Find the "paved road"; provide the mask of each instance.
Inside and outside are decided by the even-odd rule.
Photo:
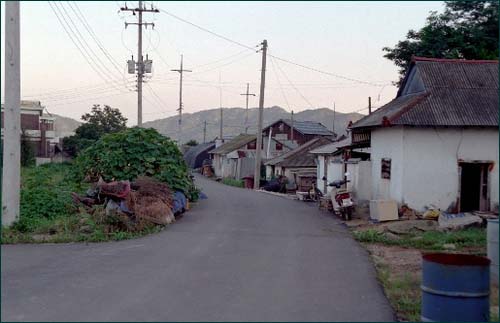
[[[248,190],[230,187],[201,178],[196,179],[210,198],[202,201],[182,219],[158,234],[134,240],[97,244],[59,244],[2,246],[1,320],[9,321],[214,321],[394,321],[393,313],[375,277],[375,272],[367,253],[353,240],[339,221],[307,204]]]

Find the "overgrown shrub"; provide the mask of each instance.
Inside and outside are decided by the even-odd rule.
[[[80,153],[75,161],[75,169],[78,180],[86,178],[93,181],[97,180],[101,176],[105,181],[120,180],[133,180],[140,176],[150,176],[168,184],[171,189],[184,192],[189,199],[196,200],[199,194],[189,177],[188,168],[183,159],[182,155],[174,142],[163,136],[153,129],[145,129],[135,127],[116,133],[105,135],[94,144]]]
[[[20,218],[15,225],[16,229],[22,232],[31,232],[43,225],[47,221],[58,217],[67,216],[72,213],[73,206],[70,192],[82,192],[86,189],[86,185],[73,181],[71,175],[71,164],[46,164],[36,167],[22,168],[22,182],[20,206]]]

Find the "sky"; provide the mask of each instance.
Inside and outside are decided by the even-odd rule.
[[[147,121],[176,115],[179,102],[179,74],[170,70],[179,68],[180,54],[184,54],[184,68],[194,71],[184,73],[183,103],[185,113],[220,107],[245,107],[246,83],[250,83],[250,92],[258,95],[250,98],[250,107],[257,107],[262,54],[257,52],[259,44],[266,38],[269,47],[266,74],[265,107],[279,105],[286,110],[296,112],[308,109],[335,106],[337,111],[366,113],[368,97],[371,96],[375,108],[388,102],[395,97],[397,89],[391,82],[398,80],[398,68],[384,57],[383,46],[391,47],[404,38],[408,30],[422,28],[430,11],[443,11],[443,2],[399,2],[240,2],[171,2],[153,1],[145,4],[159,9],[160,13],[144,13],[144,21],[154,23],[154,29],[149,27],[143,31],[143,54],[153,61],[153,72],[147,75],[143,93],[143,120]],[[126,63],[133,56],[137,58],[137,25],[130,25],[125,29],[125,22],[137,22],[137,16],[119,10],[121,6],[137,7],[137,2],[108,1],[92,2],[81,1],[41,2],[25,2],[21,1],[21,97],[27,100],[39,100],[50,112],[78,119],[95,104],[108,105],[121,110],[131,126],[137,124],[137,96],[134,74],[127,74]],[[188,23],[202,27],[255,50],[250,49],[213,35]],[[4,26],[2,26],[1,63],[4,72]],[[279,58],[323,72],[314,71],[277,59]],[[2,22],[5,15],[5,4],[1,2]],[[175,19],[169,13],[184,20]],[[4,73],[0,79],[4,85]]]

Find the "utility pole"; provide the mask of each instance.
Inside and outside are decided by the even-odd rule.
[[[336,112],[335,101],[334,103],[333,112],[333,116],[332,131],[334,134],[335,136],[335,124]]]
[[[183,55],[181,55],[180,69],[173,69],[170,71],[178,72],[180,75],[179,99],[179,105],[178,112],[179,110],[178,131],[178,143],[180,146],[182,135],[182,111],[183,107],[182,96],[183,76],[184,71],[185,72],[192,72],[192,70],[187,70],[183,68]]]
[[[137,89],[138,95],[137,99],[138,109],[138,127],[142,126],[142,91],[143,79],[145,71],[143,58],[142,51],[142,28],[144,25],[147,29],[148,24],[154,28],[154,23],[143,22],[142,17],[142,12],[150,12],[157,13],[160,11],[151,7],[151,9],[147,9],[143,7],[143,1],[138,1],[138,8],[128,8],[127,6],[119,8],[122,11],[131,11],[135,16],[138,12],[138,23],[129,23],[125,22],[125,28],[129,25],[138,25],[138,43],[137,82]],[[132,61],[129,61],[129,66],[134,63],[132,58]],[[149,69],[150,71],[150,65],[148,65]],[[150,62],[148,59],[148,63]],[[130,67],[129,72],[130,74]]]
[[[249,96],[257,96],[254,94],[249,93],[249,83],[247,83],[246,92],[246,93],[239,95],[246,96],[246,108],[245,125],[245,134],[249,133],[248,132],[248,116],[249,100]]]
[[[221,73],[219,70],[219,90],[220,108],[220,132],[219,137],[221,141],[222,144],[223,142],[223,116],[222,97],[222,90],[221,77]]]
[[[20,109],[21,105],[20,94],[20,1],[5,1],[5,82],[4,131],[3,159],[2,194],[2,225],[7,227],[10,226],[19,219],[20,205],[20,158],[21,114]]]
[[[204,123],[203,134],[203,143],[206,143],[206,137],[207,123],[205,119]]]
[[[292,109],[291,114],[291,140],[293,144],[294,136],[294,112]]]
[[[369,116],[372,112],[372,110],[371,107],[372,109],[371,102],[371,97],[368,97],[368,108]]]
[[[262,61],[261,76],[260,91],[259,104],[258,127],[257,132],[256,155],[254,175],[254,189],[259,189],[260,183],[261,154],[262,138],[263,118],[264,100],[265,80],[267,48],[268,47],[267,40],[263,40],[262,44]]]

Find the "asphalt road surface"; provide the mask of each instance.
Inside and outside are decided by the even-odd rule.
[[[160,233],[134,240],[95,244],[64,244],[8,245],[2,246],[1,321],[350,321],[394,321],[394,315],[375,276],[375,270],[366,251],[354,241],[340,222],[331,215],[310,204],[252,191],[226,186],[197,176],[197,181],[209,198],[201,201],[181,219]]]

